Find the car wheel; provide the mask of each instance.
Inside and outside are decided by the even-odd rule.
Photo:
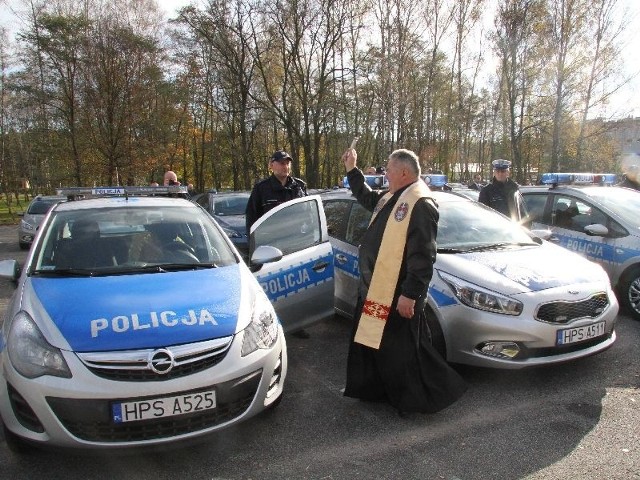
[[[19,242],[19,246],[21,250],[28,250],[30,248],[30,244],[29,243]]]
[[[3,431],[6,443],[9,450],[16,454],[21,454],[32,453],[34,450],[34,448],[20,437],[12,432],[3,424]]]
[[[442,357],[446,360],[446,343],[442,329],[437,318],[429,306],[425,304],[422,314],[424,316],[428,331],[427,334],[430,340],[431,344]]]
[[[636,320],[640,320],[640,267],[635,266],[623,275],[623,276],[619,283],[618,289],[620,302],[624,309]]]

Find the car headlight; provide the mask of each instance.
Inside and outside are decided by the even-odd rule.
[[[21,228],[24,230],[35,230],[35,226],[25,221],[26,220],[21,220]]]
[[[278,321],[273,307],[265,295],[258,294],[253,305],[251,322],[244,331],[243,343],[241,353],[243,357],[259,349],[269,349],[274,345],[278,337]]]
[[[45,375],[51,375],[66,378],[71,378],[71,373],[61,351],[48,343],[31,317],[26,312],[20,311],[14,318],[8,335],[7,348],[10,360],[15,369],[22,375],[28,378],[34,378]]]
[[[508,315],[521,315],[523,308],[522,303],[505,296],[489,290],[448,274],[438,271],[439,275],[447,284],[451,289],[456,297],[464,304],[472,308]]]

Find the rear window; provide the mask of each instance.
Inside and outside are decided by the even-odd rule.
[[[28,209],[27,213],[32,215],[45,214],[51,209],[53,205],[59,201],[55,200],[34,200],[30,205]]]

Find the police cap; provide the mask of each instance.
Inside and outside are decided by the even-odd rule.
[[[281,162],[287,160],[292,161],[292,157],[285,151],[281,150],[273,153],[270,160],[273,161],[277,161]]]
[[[503,159],[497,159],[492,162],[493,169],[498,170],[505,170],[510,168],[511,166],[511,161]]]

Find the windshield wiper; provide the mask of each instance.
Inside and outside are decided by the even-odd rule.
[[[170,264],[164,264],[144,265],[102,268],[98,270],[71,268],[49,270],[41,269],[33,271],[33,275],[41,276],[60,277],[91,277],[117,275],[128,275],[140,273],[162,273],[185,270],[193,270],[218,268],[217,263],[179,264],[168,263]]]
[[[465,250],[467,252],[474,252],[490,250],[497,249],[501,249],[509,247],[520,246],[536,246],[539,244],[532,242],[499,242],[497,243],[485,244],[474,246],[476,247],[471,247]]]
[[[455,248],[443,247],[441,248],[437,248],[437,253],[441,253],[445,254],[452,253],[462,253],[467,251],[459,248]]]
[[[66,268],[62,269],[48,270],[44,269],[34,270],[31,274],[35,276],[68,277],[91,277],[99,275],[99,273],[93,270],[88,269],[72,268]]]

